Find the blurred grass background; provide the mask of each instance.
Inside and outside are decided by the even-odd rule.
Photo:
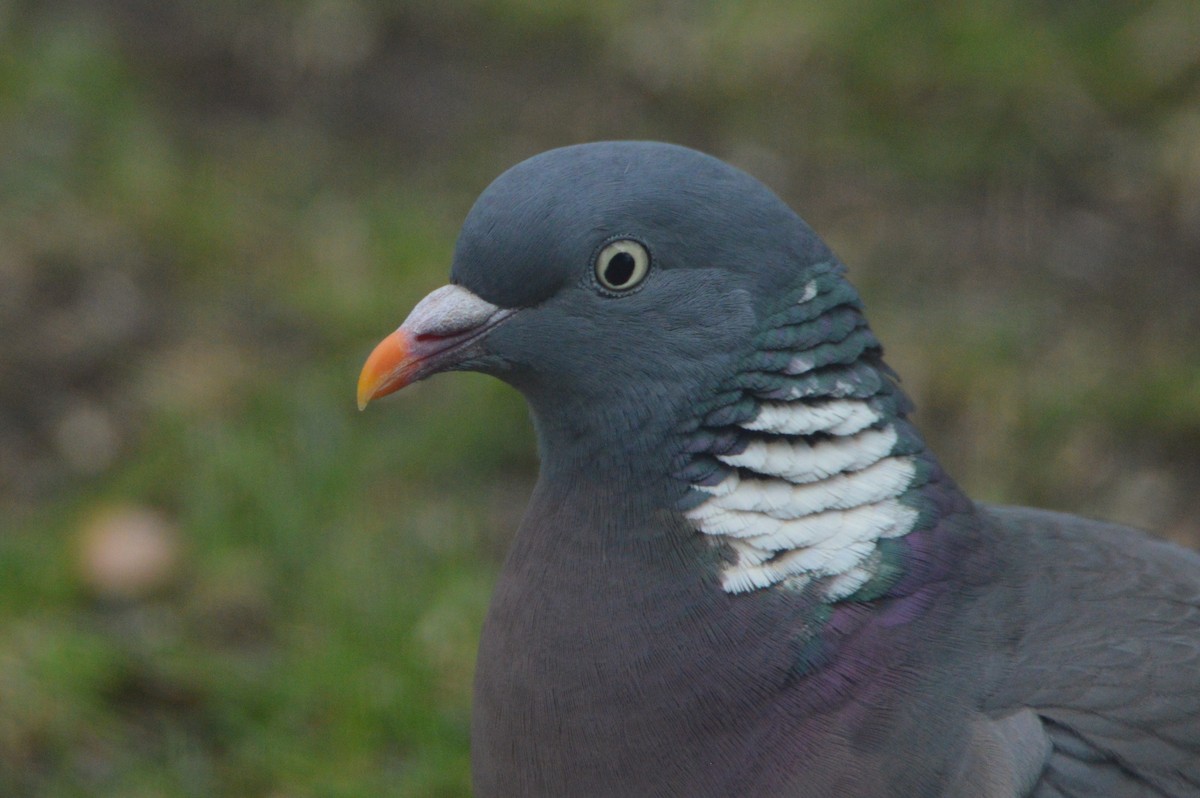
[[[509,388],[472,374],[438,378],[359,416],[353,387],[363,358],[425,292],[445,282],[455,230],[476,194],[504,167],[551,146],[602,138],[661,138],[705,149],[766,179],[833,245],[850,267],[936,451],[975,497],[1034,504],[1124,521],[1194,545],[1200,534],[1200,6],[1192,0],[1121,2],[756,0],[747,3],[487,0],[184,2],[180,0],[0,0],[0,796],[467,796],[468,715],[475,640],[491,584],[537,468],[523,404]]]

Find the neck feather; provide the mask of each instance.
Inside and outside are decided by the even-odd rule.
[[[882,595],[902,578],[906,537],[935,527],[944,513],[969,505],[943,473],[906,416],[912,406],[881,357],[881,347],[868,327],[856,291],[841,277],[841,267],[831,262],[783,301],[780,309],[766,319],[743,368],[724,385],[687,432],[687,444],[674,475],[688,486],[678,505],[695,528],[725,552],[721,573],[722,588],[731,595],[767,589],[816,590],[828,601],[863,600]]]

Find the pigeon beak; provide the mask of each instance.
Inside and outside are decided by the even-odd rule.
[[[406,330],[398,329],[380,342],[369,356],[360,374],[357,387],[357,402],[359,410],[363,410],[371,400],[400,389],[412,381],[411,374],[416,361],[411,356],[413,340],[411,334]]]
[[[438,372],[454,368],[470,356],[479,353],[478,341],[488,331],[516,311],[492,305],[461,286],[447,285],[432,292],[417,305],[400,327],[377,345],[364,364],[357,386],[357,403],[361,411],[372,400],[394,392],[412,383]]]

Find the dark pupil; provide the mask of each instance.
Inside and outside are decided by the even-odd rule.
[[[627,252],[619,252],[611,257],[605,267],[604,275],[609,284],[615,286],[622,286],[630,280],[635,270],[635,258]]]

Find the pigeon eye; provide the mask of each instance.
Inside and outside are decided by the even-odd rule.
[[[624,292],[640,284],[647,275],[650,263],[649,253],[643,245],[632,239],[621,239],[606,245],[598,254],[595,265],[596,278],[603,288],[616,292]]]

